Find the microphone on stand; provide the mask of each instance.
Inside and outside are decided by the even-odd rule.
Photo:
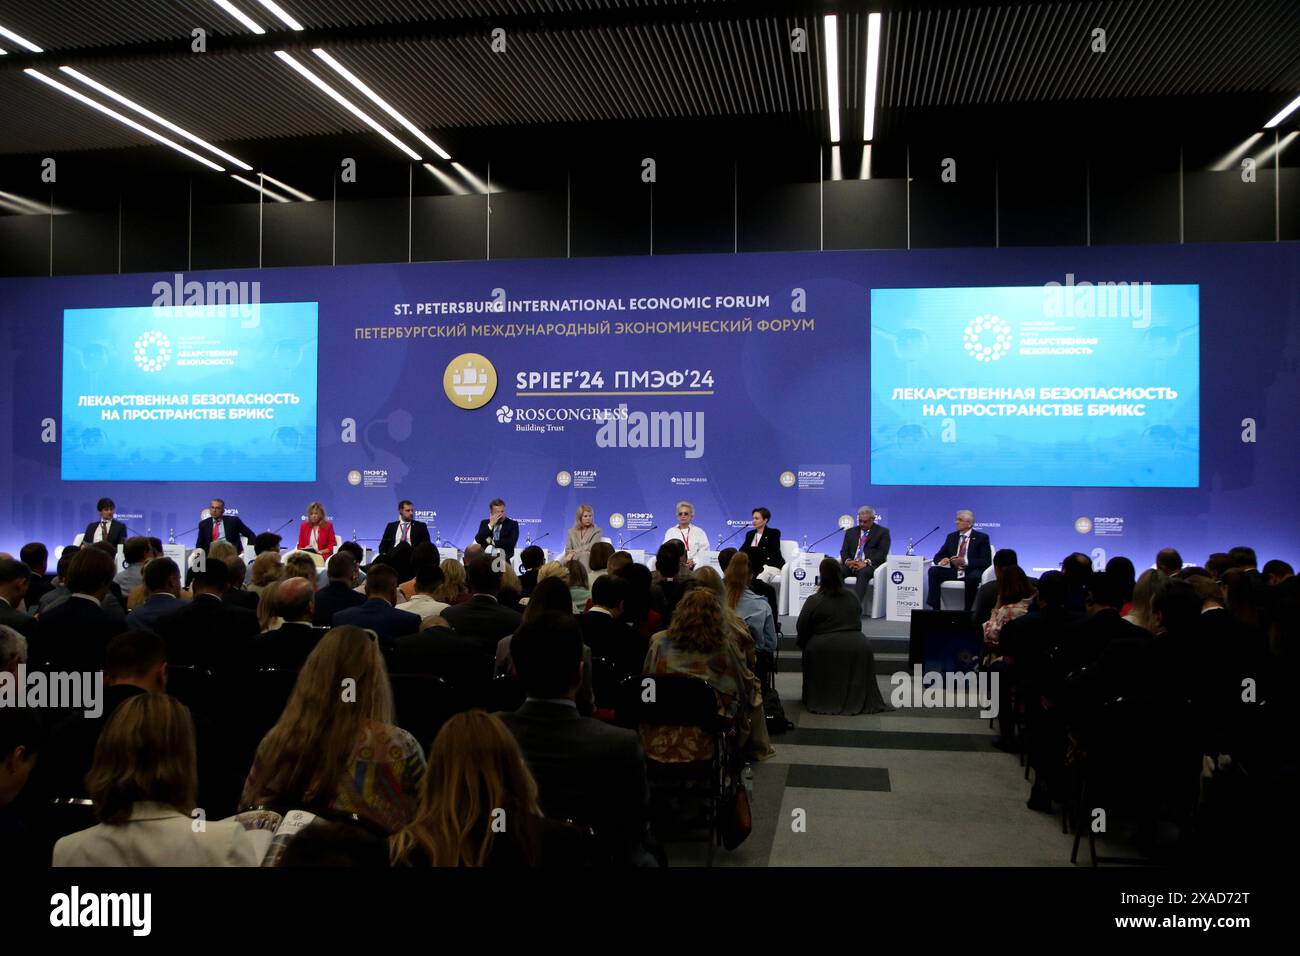
[[[274,529],[267,529],[272,533],[277,533],[294,521],[297,520],[305,520],[305,518],[299,518],[291,517]]]
[[[845,529],[837,527],[829,533],[823,536],[804,549],[805,551],[809,551],[814,547],[837,533],[844,534]]]
[[[657,525],[654,525],[640,532],[623,542],[624,547],[645,534],[657,530]]]
[[[914,555],[914,548],[941,527],[937,525],[915,542],[910,539],[907,551],[907,555],[910,556]]]
[[[721,546],[732,539],[739,533],[748,529],[748,526],[744,526],[742,525],[734,530],[732,534],[723,539],[719,536],[719,550],[722,550]]]

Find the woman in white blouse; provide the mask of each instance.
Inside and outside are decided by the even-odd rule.
[[[684,563],[688,568],[693,569],[701,553],[709,549],[708,535],[701,529],[693,525],[694,513],[693,505],[686,501],[679,501],[676,507],[677,524],[666,531],[663,541],[680,540],[686,549]]]
[[[257,866],[261,862],[252,839],[236,820],[207,821],[195,813],[197,778],[195,734],[191,714],[182,703],[164,694],[142,693],[123,702],[115,709],[100,737],[86,782],[100,824],[57,840],[53,852],[54,867],[117,866]]]

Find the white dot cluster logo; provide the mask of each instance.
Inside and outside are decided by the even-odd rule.
[[[997,315],[985,314],[975,318],[964,330],[964,349],[978,361],[985,362],[996,361],[1012,349],[1012,333],[1009,325]]]
[[[134,361],[145,372],[152,373],[160,371],[170,360],[172,352],[171,343],[165,334],[156,330],[151,330],[142,334],[134,343]]]
[[[501,405],[496,411],[496,417],[499,423],[510,423],[514,417],[514,411],[509,405]]]

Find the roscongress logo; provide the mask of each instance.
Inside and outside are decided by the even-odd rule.
[[[513,421],[514,415],[513,409],[509,406],[504,404],[496,410],[496,418],[499,423],[507,424]]]
[[[779,479],[781,487],[786,488],[790,488],[794,486],[796,482],[796,476],[794,472],[789,470],[781,472]]]
[[[557,485],[561,487],[567,487],[572,484],[573,478],[572,474],[568,470],[563,470],[557,473],[556,478]]]
[[[482,408],[494,395],[497,387],[497,373],[491,362],[485,357],[476,353],[464,353],[455,357],[446,367],[443,380],[444,390],[449,400],[458,407],[466,409]]]
[[[975,318],[964,330],[964,349],[979,362],[989,362],[998,360],[1012,348],[1012,333],[1009,325],[996,314],[984,314]]]
[[[142,370],[148,373],[154,373],[160,371],[170,360],[172,352],[171,343],[165,334],[157,330],[151,330],[142,334],[134,343],[134,361]]]
[[[354,469],[347,472],[347,482],[353,487],[360,485],[362,480],[362,473],[358,470]]]
[[[1076,532],[1082,535],[1089,534],[1093,528],[1093,523],[1090,517],[1082,516],[1075,520],[1074,525]]]

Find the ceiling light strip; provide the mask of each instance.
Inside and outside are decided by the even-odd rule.
[[[317,48],[312,50],[313,54],[322,60],[351,85],[428,147],[436,152],[439,157],[445,160],[450,160],[451,156],[382,98],[372,89],[325,50]]]

